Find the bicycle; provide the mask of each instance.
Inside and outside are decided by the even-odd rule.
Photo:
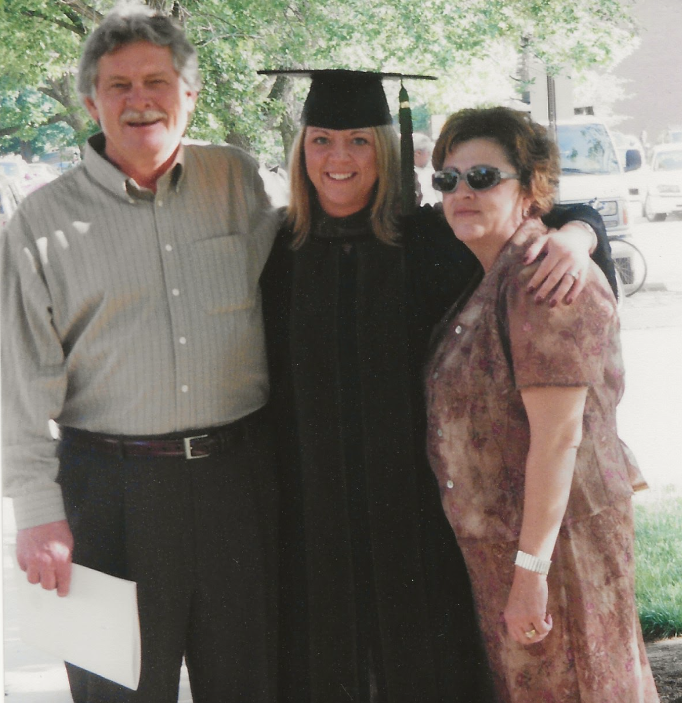
[[[640,249],[631,242],[619,236],[611,236],[609,240],[611,247],[612,258],[614,263],[619,295],[619,300],[633,295],[641,289],[645,282],[648,270],[646,261]]]

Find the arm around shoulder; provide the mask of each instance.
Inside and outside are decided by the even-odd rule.
[[[548,299],[551,306],[561,303],[572,304],[581,294],[587,279],[586,275],[590,264],[590,256],[602,269],[615,294],[615,273],[610,255],[610,247],[602,218],[591,206],[583,204],[575,205],[555,205],[551,212],[543,217],[543,222],[551,229],[546,241],[539,240],[529,249],[527,263],[531,263],[541,252],[546,255],[540,267],[530,282],[529,291],[534,293],[538,303]]]
[[[555,204],[554,208],[542,219],[551,228],[559,230],[572,223],[581,223],[592,231],[590,250],[592,260],[602,269],[615,295],[617,289],[616,278],[607,231],[601,215],[591,206],[585,203],[569,204]]]

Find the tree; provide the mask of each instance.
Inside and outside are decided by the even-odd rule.
[[[75,130],[65,122],[59,114],[53,114],[52,101],[44,94],[32,88],[26,88],[22,90],[2,89],[7,82],[4,78],[0,79],[0,145],[8,151],[19,153],[25,160],[30,162],[35,154],[39,154],[58,148],[61,144],[73,141]]]
[[[438,86],[410,84],[414,103],[427,105],[433,111],[449,111],[468,103],[496,100],[500,90],[513,91],[515,58],[523,36],[528,38],[534,51],[551,67],[568,63],[581,71],[599,65],[606,68],[635,43],[636,29],[631,14],[631,0],[461,0],[424,0],[420,3],[407,3],[402,0],[147,0],[150,4],[180,20],[199,50],[205,84],[191,129],[191,137],[237,143],[272,160],[281,160],[295,132],[300,99],[306,89],[306,81],[257,76],[259,68],[316,68],[343,67],[431,74],[443,77]],[[8,39],[0,43],[0,63],[5,69],[5,90],[18,92],[29,85],[53,101],[43,106],[46,121],[63,120],[74,128],[74,139],[82,139],[88,130],[72,84],[81,41],[115,2],[107,0],[0,0],[0,34]],[[501,83],[492,94],[479,76],[479,70],[487,70],[491,82]]]
[[[0,84],[1,102],[5,108],[14,99],[16,108],[12,118],[8,118],[7,111],[0,112],[0,135],[4,146],[11,138],[18,139],[24,144],[35,140],[37,148],[51,131],[52,124],[63,123],[71,129],[62,130],[62,138],[71,139],[77,143],[85,137],[89,129],[88,121],[76,93],[73,79],[79,50],[83,39],[102,15],[78,0],[58,0],[52,3],[45,0],[0,0],[0,63],[3,67],[3,78]],[[29,104],[40,107],[27,112]]]

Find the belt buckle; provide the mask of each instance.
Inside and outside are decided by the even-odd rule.
[[[209,434],[203,434],[195,436],[188,437],[184,437],[183,440],[185,456],[187,460],[206,458],[210,455],[209,453],[201,455],[196,456],[192,454],[192,441],[199,439],[207,438]]]

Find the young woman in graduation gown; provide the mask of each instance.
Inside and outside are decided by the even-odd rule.
[[[303,128],[294,146],[290,164],[291,202],[261,280],[271,383],[271,405],[278,428],[281,465],[281,532],[280,673],[282,703],[449,703],[493,700],[466,570],[457,543],[443,515],[438,492],[425,456],[425,416],[420,377],[430,331],[466,286],[482,274],[476,258],[453,237],[441,215],[428,206],[402,218],[399,214],[399,148],[379,75],[336,71],[315,73],[303,114]],[[578,254],[549,254],[546,260],[555,265],[549,283],[559,280],[561,303],[578,291],[582,258],[586,269],[590,236],[574,223]],[[551,212],[546,224],[557,228],[572,220],[587,220],[601,237],[596,254],[607,268],[610,261],[601,218],[590,208]]]

